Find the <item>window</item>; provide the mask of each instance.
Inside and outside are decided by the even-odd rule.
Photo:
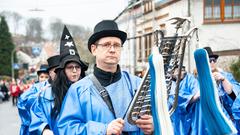
[[[240,0],[204,0],[204,21],[205,23],[212,22],[217,22],[221,23],[223,22],[240,21]]]
[[[151,12],[152,10],[152,1],[144,1],[144,12],[145,14]]]
[[[137,61],[141,62],[142,60],[142,38],[141,35],[138,39],[137,37],[137,59],[138,57]]]
[[[144,58],[145,56],[144,61],[147,62],[148,60],[148,58],[151,53],[152,43],[153,45],[152,38],[152,34],[154,33],[150,33],[146,35],[144,35],[144,40],[145,38],[144,42],[145,40],[144,47],[144,53],[145,55]]]
[[[178,1],[181,1],[179,0],[154,0],[156,9],[160,9],[165,7]]]
[[[150,32],[146,33],[148,32],[145,29],[146,34],[142,34],[142,32],[140,33],[141,32],[137,33],[140,35],[138,37],[137,35],[136,42],[136,46],[137,44],[136,51],[137,62],[147,62],[148,60],[149,55],[151,54],[151,50],[154,43],[153,36],[154,33]],[[149,30],[152,28],[147,29]]]

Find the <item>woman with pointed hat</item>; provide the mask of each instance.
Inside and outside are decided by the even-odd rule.
[[[84,77],[85,77],[85,71],[87,70],[88,66],[81,60],[72,37],[69,32],[66,26],[65,25],[61,39],[60,48],[60,61],[59,66],[55,68],[56,77],[52,84],[52,87],[51,87],[40,93],[40,97],[36,100],[31,109],[31,114],[32,120],[29,131],[34,134],[43,134],[41,135],[50,134],[58,134],[56,127],[56,122],[58,119],[58,115],[60,111],[63,99],[64,99],[66,92],[67,94],[68,89],[71,85],[72,84],[77,81]]]

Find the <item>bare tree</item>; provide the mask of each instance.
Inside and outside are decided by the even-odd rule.
[[[57,41],[60,40],[61,35],[64,25],[61,19],[56,18],[50,23],[49,27],[50,25],[50,30],[52,38],[53,41]]]
[[[7,11],[2,11],[0,14],[0,15],[5,16],[5,17],[8,22],[12,22],[13,26],[13,30],[14,34],[16,34],[19,27],[19,24],[23,17],[19,14],[15,12]]]
[[[9,16],[11,16],[11,12],[9,11],[2,11],[1,13],[0,11],[0,15],[5,17],[7,21],[9,18],[10,20]]]
[[[88,38],[89,38],[91,33],[89,29],[85,29],[84,27],[75,25],[68,25],[66,26],[70,29],[69,30],[73,37],[76,43],[78,51],[82,59],[87,62],[91,64],[95,62],[94,58],[88,50],[87,44]]]
[[[31,18],[27,20],[26,29],[26,40],[34,41],[38,42],[42,41],[43,37],[42,39],[42,19],[40,18]]]
[[[19,23],[22,18],[23,17],[19,14],[15,12],[14,13],[13,11],[12,16],[14,27],[14,34],[16,34],[19,27]]]

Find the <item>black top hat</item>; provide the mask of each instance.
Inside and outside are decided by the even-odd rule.
[[[213,52],[211,48],[209,47],[205,47],[203,48],[207,51],[209,58],[213,58],[212,57],[216,59],[218,59],[219,55],[213,54]]]
[[[118,27],[117,23],[115,21],[111,20],[104,20],[100,22],[95,26],[94,31],[94,32],[90,38],[89,37],[88,44],[88,48],[91,53],[91,45],[95,43],[98,39],[109,36],[117,37],[121,39],[122,43],[122,45],[125,41],[127,37],[127,34],[124,32],[119,30]]]
[[[80,60],[80,57],[76,48],[76,46],[73,39],[66,26],[64,26],[64,27],[61,39],[60,46],[60,62],[58,67],[56,68],[59,69],[63,69],[67,63],[72,61],[75,62],[79,63],[81,67],[82,72],[83,71],[86,71],[88,67],[86,63]]]
[[[60,59],[60,55],[54,55],[56,56],[52,56],[47,59],[48,64],[49,66],[47,70],[49,71],[51,69],[55,67],[59,66]]]
[[[37,76],[38,75],[42,73],[48,73],[48,65],[44,64],[43,64],[39,66],[41,67],[40,68],[37,72]]]

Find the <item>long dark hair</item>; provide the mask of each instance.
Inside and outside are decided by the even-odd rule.
[[[62,100],[63,101],[66,94],[69,88],[73,82],[69,81],[65,73],[64,69],[57,69],[56,72],[56,79],[53,81],[52,86],[52,92],[54,99],[54,106],[51,113],[51,117],[55,119],[56,119],[56,118],[60,112],[62,104]],[[79,80],[84,77],[85,77],[85,71],[81,70],[81,72]]]
[[[56,118],[60,111],[62,102],[66,94],[69,87],[70,87],[71,83],[68,79],[64,71],[64,69],[58,69],[56,74],[56,78],[54,82],[53,80],[52,87],[52,92],[54,99],[54,106],[52,110],[51,115],[54,119]]]

